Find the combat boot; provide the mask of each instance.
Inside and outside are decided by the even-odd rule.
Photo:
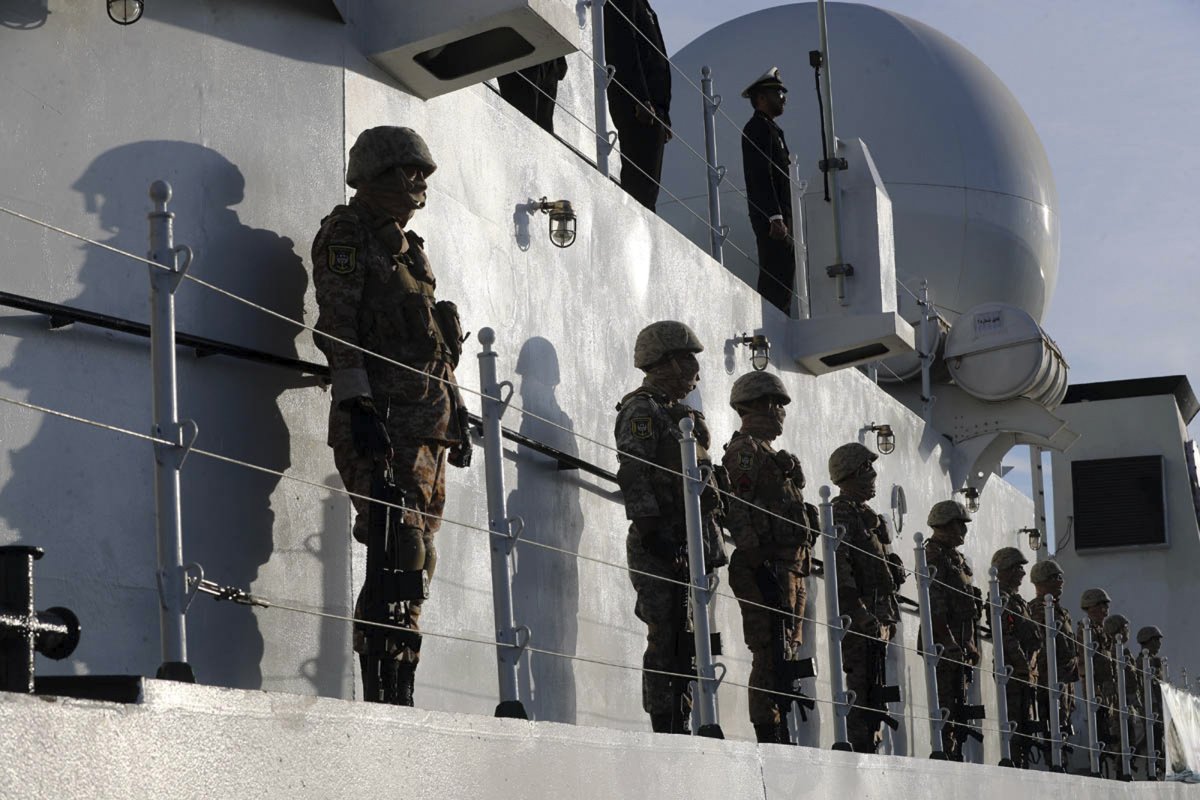
[[[414,691],[416,663],[408,662],[395,662],[395,692],[392,703],[398,705],[412,707],[414,703],[413,695]]]

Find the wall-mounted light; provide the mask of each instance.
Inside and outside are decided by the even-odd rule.
[[[566,200],[549,201],[546,197],[542,197],[537,207],[544,213],[549,215],[549,235],[552,242],[556,247],[563,248],[571,246],[576,238],[576,215],[570,202]]]
[[[107,0],[107,13],[112,21],[121,25],[129,25],[135,23],[141,18],[144,8],[144,0]]]
[[[1017,535],[1027,534],[1029,548],[1034,551],[1040,550],[1042,543],[1042,533],[1038,528],[1034,527],[1020,528]]]
[[[743,333],[740,337],[734,336],[735,343],[748,346],[751,352],[750,357],[751,364],[754,370],[759,371],[765,370],[769,364],[770,350],[771,345],[765,334],[756,334],[752,336]]]
[[[978,489],[974,487],[967,487],[963,491],[966,509],[971,513],[975,513],[979,511],[980,505],[980,493]]]
[[[876,442],[878,452],[882,455],[888,455],[894,452],[895,448],[895,436],[890,426],[886,424],[877,425],[873,422],[869,425],[869,430],[876,433],[877,438]]]

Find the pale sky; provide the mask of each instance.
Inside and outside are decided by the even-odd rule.
[[[1056,179],[1062,237],[1058,287],[1043,325],[1069,361],[1071,383],[1185,373],[1200,392],[1200,350],[1195,343],[1200,289],[1200,103],[1200,0],[874,0],[873,5],[912,17],[954,38],[986,63],[1017,97],[1043,141]],[[650,0],[658,15],[671,54],[721,22],[782,3],[766,0]],[[1028,493],[1028,450],[1018,447],[1005,461],[1017,467],[1010,479]],[[798,43],[806,51],[817,44]]]

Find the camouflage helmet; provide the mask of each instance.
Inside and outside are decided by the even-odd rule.
[[[1114,636],[1121,632],[1121,629],[1129,626],[1129,622],[1128,618],[1120,614],[1112,614],[1105,618],[1103,625],[1104,632],[1110,636]]]
[[[1049,581],[1055,577],[1064,575],[1062,568],[1052,558],[1037,562],[1031,569],[1030,574],[1031,580],[1035,583],[1044,583]]]
[[[777,397],[783,405],[790,403],[791,399],[782,382],[776,375],[766,372],[754,371],[741,376],[734,382],[730,397],[730,405],[736,409],[739,404],[749,403],[764,397]]]
[[[834,450],[829,458],[828,467],[831,481],[836,484],[841,482],[855,473],[865,464],[871,463],[879,458],[876,454],[860,443],[852,442],[843,445]]]
[[[1007,569],[1016,565],[1023,565],[1029,563],[1027,558],[1017,547],[1003,547],[996,551],[991,558],[991,566],[999,570]]]
[[[1082,593],[1080,602],[1081,608],[1085,610],[1101,603],[1111,603],[1111,600],[1106,591],[1100,588],[1089,588]]]
[[[637,368],[646,369],[657,363],[670,354],[676,352],[698,353],[704,351],[704,347],[692,329],[684,323],[670,320],[665,320],[652,323],[641,330],[637,336],[634,349],[634,363]]]
[[[1156,638],[1163,638],[1163,634],[1159,628],[1155,626],[1146,626],[1139,629],[1136,636],[1138,644],[1143,645],[1147,644],[1152,640]]]
[[[421,167],[429,175],[436,171],[436,165],[426,144],[419,134],[407,127],[381,126],[365,130],[359,136],[350,151],[346,179],[346,183],[353,188],[357,188],[395,167],[413,165]]]
[[[936,503],[931,509],[927,518],[927,524],[932,527],[938,527],[943,526],[955,520],[961,520],[965,522],[970,522],[972,518],[963,504],[953,500],[947,500]]]

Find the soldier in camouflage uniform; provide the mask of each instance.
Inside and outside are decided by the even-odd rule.
[[[341,341],[317,335],[316,343],[328,359],[333,383],[328,442],[333,448],[335,465],[348,491],[368,496],[377,472],[389,468],[407,508],[395,533],[399,570],[432,577],[437,560],[434,539],[444,505],[445,463],[463,465],[469,455],[469,442],[463,429],[454,372],[464,339],[454,303],[434,300],[436,282],[420,236],[405,228],[414,213],[425,205],[426,179],[437,168],[423,139],[409,128],[379,127],[363,131],[350,151],[346,182],[357,191],[348,204],[337,206],[324,220],[311,248],[319,316],[315,329]],[[399,704],[411,705],[413,680],[419,655],[420,635],[397,639],[389,648]],[[389,598],[396,623],[417,630],[423,597]],[[370,502],[355,496],[354,539],[366,544]],[[364,630],[356,626],[355,648],[363,658],[364,684],[368,670]]]
[[[1117,676],[1119,665],[1118,660],[1123,650],[1125,662],[1125,692],[1129,715],[1128,720],[1130,741],[1134,742],[1137,729],[1136,691],[1139,684],[1140,676],[1132,654],[1127,645],[1130,638],[1130,624],[1128,618],[1120,614],[1111,614],[1104,619],[1103,628],[1111,644],[1110,656],[1113,679],[1111,687],[1106,688],[1111,700],[1111,708],[1108,720],[1108,730],[1100,732],[1108,743],[1108,749],[1113,755],[1113,774],[1116,774],[1116,767],[1120,762],[1120,687],[1117,681]],[[1121,641],[1117,642],[1118,635]]]
[[[1028,615],[1036,623],[1044,626],[1045,614],[1045,596],[1050,595],[1053,599],[1054,618],[1058,629],[1055,635],[1055,657],[1058,682],[1065,686],[1057,711],[1064,738],[1071,734],[1070,720],[1075,707],[1075,684],[1080,678],[1078,642],[1072,634],[1073,622],[1069,613],[1060,603],[1064,584],[1064,573],[1056,562],[1048,559],[1035,564],[1029,574],[1035,587],[1035,598],[1028,603]],[[1044,645],[1037,658],[1038,683],[1038,718],[1049,722],[1051,713],[1048,680],[1047,649]],[[1042,626],[1043,638],[1050,633]]]
[[[1086,688],[1087,670],[1094,668],[1094,686],[1097,706],[1096,711],[1098,738],[1106,744],[1105,751],[1107,755],[1117,744],[1109,733],[1113,728],[1113,719],[1116,712],[1116,679],[1113,640],[1105,631],[1104,621],[1108,615],[1111,601],[1104,589],[1092,588],[1084,591],[1081,596],[1081,608],[1087,616],[1077,624],[1076,634],[1080,649],[1080,677]],[[1095,649],[1093,658],[1089,659],[1083,648],[1085,625],[1090,629]]]
[[[779,378],[766,372],[752,372],[736,379],[729,402],[741,417],[741,427],[726,446],[723,462],[736,498],[728,506],[725,522],[736,546],[729,565],[729,584],[741,603],[745,643],[752,653],[749,700],[749,714],[759,743],[790,743],[785,719],[793,700],[770,692],[796,692],[784,673],[802,641],[802,625],[807,595],[806,578],[811,568],[811,547],[820,525],[815,507],[805,503],[802,492],[806,482],[799,461],[785,450],[776,451],[771,443],[781,435],[790,397]],[[780,610],[774,613],[763,608],[763,604]]]
[[[936,668],[939,705],[950,712],[950,719],[943,731],[945,755],[952,760],[962,761],[962,749],[970,729],[963,710],[968,704],[969,684],[973,678],[972,667],[980,663],[978,626],[983,608],[981,593],[973,583],[973,571],[958,548],[965,542],[970,515],[960,502],[949,500],[934,504],[926,520],[933,532],[926,546],[927,566],[936,570],[929,591],[934,642],[944,647]]]
[[[856,692],[855,707],[851,709],[847,720],[849,742],[856,752],[875,752],[882,739],[880,725],[887,715],[886,703],[878,698],[879,691],[886,683],[887,644],[895,635],[899,612],[896,593],[906,577],[901,561],[890,549],[891,534],[884,519],[866,504],[876,492],[875,454],[858,442],[839,446],[831,455],[828,464],[830,478],[840,491],[832,502],[833,524],[844,526],[845,536],[836,553],[836,569],[840,611],[851,618],[851,626],[842,641],[843,670],[846,674],[846,689]]]
[[[686,525],[682,489],[679,421],[686,417],[693,420],[699,458],[705,463],[710,437],[702,413],[681,402],[699,383],[699,363],[696,356],[704,347],[689,326],[673,320],[650,324],[637,335],[633,361],[646,375],[643,384],[620,400],[615,430],[619,467],[617,475],[630,525],[627,541],[627,556],[637,600],[634,613],[647,625],[647,647],[644,655],[643,706],[656,732],[689,733],[690,693],[688,680],[661,673],[692,673],[687,592],[688,571]],[[720,501],[715,485],[710,485],[701,497],[706,569],[711,572],[727,563],[719,527]]]
[[[1141,755],[1149,755],[1145,734],[1146,726],[1151,726],[1153,737],[1150,743],[1151,748],[1158,751],[1157,768],[1157,779],[1164,780],[1165,766],[1165,756],[1162,697],[1160,685],[1165,678],[1163,660],[1158,654],[1161,647],[1163,635],[1160,629],[1155,626],[1145,626],[1138,630],[1137,641],[1141,648],[1137,657],[1137,668],[1143,671],[1146,667],[1145,656],[1149,655],[1151,678],[1152,704],[1148,709],[1144,691],[1144,678],[1139,671],[1136,693],[1138,714],[1142,715],[1142,736],[1136,748]],[[1146,712],[1153,711],[1153,718]]]
[[[1012,675],[1006,686],[1007,705],[1010,719],[1018,723],[1018,728],[1013,740],[1012,756],[1014,765],[1020,768],[1028,768],[1029,752],[1035,741],[1028,735],[1036,716],[1036,703],[1034,685],[1038,677],[1037,660],[1042,644],[1041,625],[1030,618],[1027,603],[1020,595],[1020,587],[1026,573],[1024,566],[1028,561],[1024,554],[1016,547],[1006,547],[995,551],[990,564],[996,569],[999,588],[1005,598],[1001,616],[1004,663],[1012,668]]]

